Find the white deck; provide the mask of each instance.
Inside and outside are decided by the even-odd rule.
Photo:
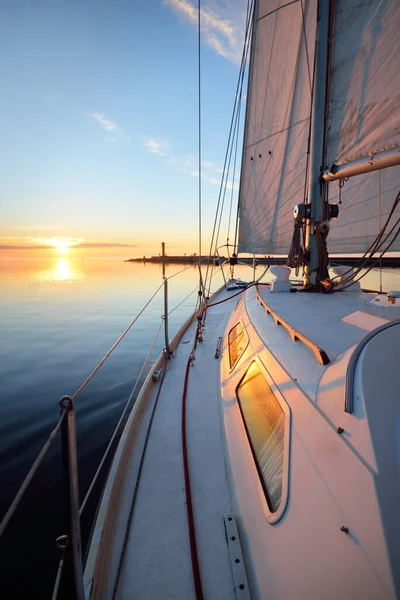
[[[302,293],[270,293],[269,288],[261,285],[258,292],[269,306],[292,326],[325,350],[331,362],[350,348],[360,342],[366,334],[366,329],[341,320],[358,311],[364,311],[382,317],[382,321],[400,318],[400,306],[387,308],[367,304],[374,296],[370,294],[356,293],[338,293],[327,295]],[[297,380],[299,386],[310,398],[315,399],[319,380],[326,369],[316,361],[313,351],[302,343],[292,341],[287,330],[277,326],[271,316],[266,315],[265,309],[261,306],[251,289],[245,299],[250,320],[264,342],[291,377]]]
[[[168,366],[150,431],[129,530],[128,544],[123,555],[118,586],[115,598],[153,600],[169,598],[189,600],[195,598],[189,542],[184,486],[181,433],[182,395],[186,363],[192,347],[197,323],[193,323],[183,337]],[[209,312],[203,342],[198,344],[195,363],[190,370],[187,400],[187,444],[196,535],[204,597],[210,599],[230,600],[236,598],[224,525],[224,517],[231,512],[231,501],[226,476],[220,417],[219,361],[214,358],[218,337],[222,335],[235,299]],[[224,292],[223,297],[230,295]]]
[[[190,370],[187,401],[187,441],[196,535],[204,597],[213,600],[241,598],[233,579],[223,519],[231,511],[236,517],[252,597],[270,600],[292,598],[394,598],[389,555],[397,559],[400,554],[394,534],[390,537],[391,550],[386,549],[386,513],[393,520],[400,494],[398,483],[391,487],[390,468],[379,466],[393,463],[397,434],[392,432],[389,445],[371,429],[366,414],[369,402],[374,403],[375,391],[363,400],[363,384],[357,379],[357,400],[353,415],[344,412],[346,370],[355,345],[375,326],[400,317],[400,307],[370,306],[371,295],[345,293],[326,296],[298,293],[271,294],[266,287],[259,287],[264,301],[283,319],[325,350],[331,361],[326,367],[318,362],[312,350],[300,341],[293,341],[284,326],[278,326],[257,299],[254,288],[247,290],[234,310],[238,297],[208,310],[204,339],[197,347],[195,364]],[[159,383],[147,385],[149,399],[138,404],[124,433],[127,461],[117,485],[110,480],[105,494],[85,575],[87,595],[93,598],[156,600],[166,598],[188,600],[195,598],[186,511],[181,440],[181,406],[186,363],[193,344],[196,323],[190,325],[168,365],[150,430],[148,426]],[[287,476],[288,504],[280,522],[272,524],[235,393],[237,386],[253,359],[258,361],[271,385],[276,387],[290,408],[290,458]],[[230,370],[226,335],[240,319],[249,335],[249,343],[234,369]],[[393,395],[393,381],[386,413],[375,410],[375,420],[382,419],[381,428],[395,421],[398,401]],[[106,547],[108,536],[114,536],[100,569],[92,571],[97,549]],[[360,368],[368,369],[379,390],[386,383],[374,375],[374,362],[360,357]],[[398,347],[389,362],[384,358],[385,344],[382,337],[379,348],[391,374],[400,351]],[[149,434],[140,475],[136,476],[147,430]],[[219,361],[214,358],[218,336],[224,337]],[[104,575],[104,588],[93,586],[100,573]],[[395,340],[398,334],[394,327],[384,339]],[[104,534],[110,515],[117,522]],[[351,534],[347,535],[339,529],[348,525]],[[346,430],[342,436],[337,433],[338,424]],[[134,430],[133,441],[129,442],[129,430]],[[126,530],[127,543],[121,554]],[[123,492],[114,496],[119,485]]]
[[[151,429],[130,530],[130,537],[117,594],[118,599],[192,598],[194,594],[186,511],[183,472],[181,432],[181,401],[186,363],[192,347],[196,326],[195,322],[183,338],[184,343],[178,347],[175,358],[170,361]],[[204,342],[198,345],[196,361],[190,372],[187,402],[187,435],[193,505],[201,572],[205,574],[203,581],[205,598],[234,599],[233,585],[223,519],[231,510],[229,493],[225,475],[224,456],[220,433],[219,400],[217,395],[219,363],[214,357],[217,340],[222,331],[221,310],[209,315]],[[204,366],[208,377],[204,378]],[[201,369],[195,365],[201,362]]]

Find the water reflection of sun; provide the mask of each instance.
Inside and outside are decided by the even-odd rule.
[[[59,257],[61,258],[55,259],[51,267],[45,269],[41,269],[36,272],[32,278],[34,280],[38,280],[42,282],[63,282],[76,281],[84,279],[85,275],[81,265],[74,260],[70,260],[65,257]]]

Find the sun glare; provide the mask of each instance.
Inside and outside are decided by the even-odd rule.
[[[68,252],[69,246],[68,242],[67,242],[64,240],[60,240],[56,242],[55,245],[56,248],[59,253],[64,254]]]
[[[71,246],[71,240],[68,238],[55,237],[49,240],[49,241],[54,248],[61,254],[66,254]]]

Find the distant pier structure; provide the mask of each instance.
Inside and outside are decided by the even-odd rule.
[[[162,246],[163,255],[137,258],[130,258],[124,262],[139,262],[160,264],[165,263],[194,264],[198,264],[198,258],[197,254],[187,255],[165,255],[165,244],[163,241]],[[271,265],[279,265],[286,264],[286,256],[256,256],[258,264]],[[332,264],[340,264],[350,266],[356,265],[361,257],[344,256],[330,256]],[[400,256],[384,256],[382,259],[382,267],[400,268]],[[239,262],[251,265],[253,264],[253,257],[245,257],[239,256]],[[220,256],[218,257],[212,257],[211,261],[217,259],[223,264],[228,258]],[[376,263],[376,259],[366,261],[366,266],[371,266]],[[204,264],[208,263],[208,256],[202,256],[200,261]],[[375,268],[379,268],[378,264]]]

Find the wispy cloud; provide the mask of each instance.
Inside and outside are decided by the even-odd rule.
[[[166,140],[154,139],[147,139],[144,144],[148,151],[152,153],[157,154],[163,157],[167,157],[169,151],[170,145]]]
[[[236,64],[240,62],[242,50],[245,18],[245,14],[243,8],[243,3],[238,0],[226,0],[223,2],[206,2],[201,10],[201,24],[203,39],[220,55]],[[197,27],[198,19],[197,7],[189,0],[164,0],[164,4],[170,7],[177,15],[193,25]]]
[[[176,171],[197,178],[199,175],[199,170],[198,157],[194,154],[190,153],[183,155],[177,155],[171,152],[172,145],[168,140],[157,138],[150,138],[143,141],[145,147],[148,151],[161,157]],[[201,165],[201,179],[212,185],[220,185],[221,181],[221,175],[223,170],[215,165],[212,161],[202,160]],[[237,189],[237,185],[228,181],[227,186],[228,189]]]
[[[122,131],[122,129],[114,122],[109,119],[102,113],[95,112],[90,114],[91,117],[96,121],[107,131],[113,132]]]
[[[118,243],[116,242],[84,242],[77,244],[73,247],[78,248],[101,248],[122,247],[137,247],[137,244]]]
[[[102,112],[94,112],[87,115],[97,122],[107,133],[112,134],[112,137],[108,138],[107,141],[109,143],[115,143],[119,139],[128,143],[132,140],[121,127],[115,122],[109,118]]]
[[[0,250],[53,250],[59,246],[61,242],[68,248],[75,248],[79,249],[90,248],[137,247],[137,244],[119,243],[120,242],[97,241],[92,239],[86,240],[81,237],[77,238],[69,237],[35,237],[21,236],[17,238],[2,238],[0,245]]]
[[[56,225],[9,225],[8,229],[14,230],[25,231],[53,231],[60,230],[62,226]]]

